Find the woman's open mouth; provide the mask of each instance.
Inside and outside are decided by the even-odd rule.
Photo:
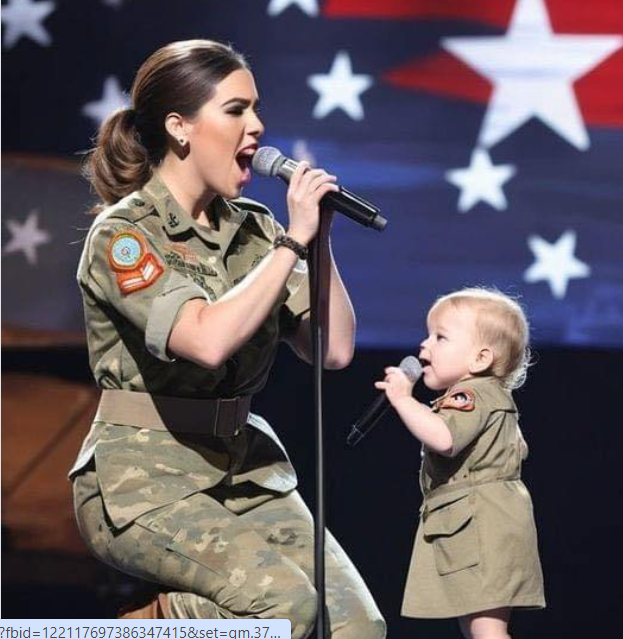
[[[236,161],[241,171],[242,176],[240,181],[242,185],[248,184],[251,180],[252,175],[251,166],[252,159],[257,149],[257,146],[251,146],[240,151],[236,156]]]

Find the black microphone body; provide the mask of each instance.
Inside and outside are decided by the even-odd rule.
[[[339,185],[339,191],[327,193],[322,199],[321,203],[345,215],[354,221],[364,226],[380,231],[384,230],[387,223],[387,219],[380,215],[380,209],[367,201],[344,188]],[[264,176],[278,176],[288,184],[292,175],[298,166],[297,162],[282,155],[280,151],[272,147],[262,147],[255,154],[252,164],[255,171]]]
[[[390,403],[385,392],[382,392],[374,401],[352,427],[347,439],[347,444],[352,447],[358,443],[380,420],[390,407]],[[422,368],[420,362],[413,356],[408,356],[401,361],[400,368],[415,385],[422,373]]]
[[[352,427],[347,439],[347,444],[352,447],[356,445],[377,423],[383,417],[390,407],[390,403],[385,392],[377,397],[360,418],[355,423]]]

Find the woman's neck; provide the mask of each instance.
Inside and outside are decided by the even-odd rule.
[[[164,183],[180,206],[193,217],[196,222],[207,227],[212,225],[207,213],[210,204],[216,195],[207,189],[204,182],[196,175],[187,169],[175,155],[168,153],[157,170],[157,174]]]

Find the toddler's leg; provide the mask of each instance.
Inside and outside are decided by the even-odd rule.
[[[511,609],[507,607],[480,612],[464,616],[458,619],[461,630],[466,639],[511,639],[508,629],[508,624],[510,617]]]

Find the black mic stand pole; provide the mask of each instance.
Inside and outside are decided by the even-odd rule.
[[[321,207],[320,224],[317,237],[310,246],[309,273],[311,305],[311,333],[314,368],[314,415],[316,450],[316,492],[314,542],[314,583],[317,594],[318,606],[316,624],[316,639],[325,639],[325,630],[327,626],[326,615],[325,554],[325,492],[324,459],[324,440],[322,406],[322,378],[324,365],[323,332],[326,327],[327,291],[323,291],[321,287],[322,282],[321,263],[327,267],[328,247],[323,247],[321,238],[331,221],[328,210]]]

